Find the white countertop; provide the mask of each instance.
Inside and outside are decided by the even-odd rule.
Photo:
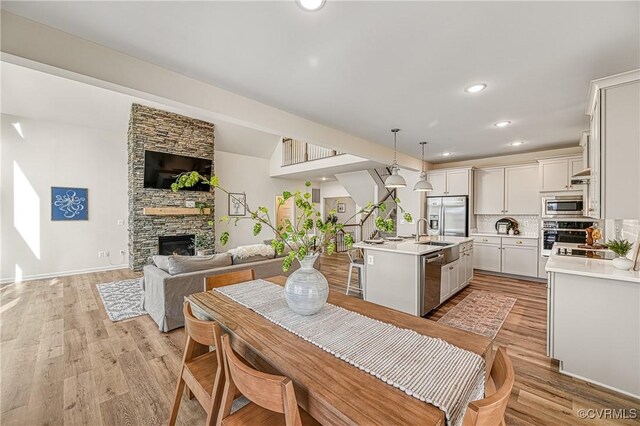
[[[387,241],[382,244],[369,244],[362,242],[354,244],[354,248],[359,248],[367,250],[374,250],[392,252],[403,254],[415,255],[418,256],[441,250],[444,246],[436,246],[425,244],[416,244],[413,238],[398,242]],[[422,237],[422,241],[430,240],[432,241],[449,242],[453,244],[459,244],[474,240],[474,237],[433,236],[427,237]]]
[[[496,232],[473,232],[469,235],[473,236],[494,237],[509,238],[532,239],[538,239],[540,235],[536,234],[521,234],[517,235],[499,234]]]
[[[545,269],[548,272],[553,272],[607,279],[640,283],[640,271],[626,271],[620,270],[614,267],[612,261],[608,260],[595,259],[566,256],[560,256],[556,254],[558,247],[566,247],[577,248],[578,244],[555,243]]]

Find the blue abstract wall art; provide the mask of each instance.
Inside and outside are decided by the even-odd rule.
[[[84,220],[88,220],[88,188],[51,187],[51,219],[55,221]]]

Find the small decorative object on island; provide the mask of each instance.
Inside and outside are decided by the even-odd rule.
[[[625,239],[618,239],[614,240],[609,240],[607,243],[607,247],[612,251],[619,257],[613,259],[613,265],[618,269],[625,270],[629,270],[634,266],[634,262],[626,257],[628,253],[631,249],[634,244]]]
[[[56,221],[88,220],[88,188],[51,187],[51,220]]]
[[[205,232],[197,233],[192,240],[192,244],[189,248],[194,248],[197,256],[204,256],[209,255],[213,251],[214,245],[214,240],[212,234]]]
[[[606,246],[597,242],[602,238],[602,232],[598,227],[594,225],[586,229],[586,245],[581,245],[578,247],[582,248],[597,249],[601,249],[606,248]]]
[[[323,221],[315,203],[311,202],[311,193],[298,191],[294,192],[284,191],[278,202],[278,209],[292,198],[297,209],[295,220],[285,219],[282,224],[274,225],[266,207],[257,207],[254,211],[249,207],[244,197],[238,198],[248,215],[240,217],[225,216],[219,219],[220,222],[237,224],[239,220],[248,219],[254,221],[253,232],[256,236],[261,232],[263,225],[271,229],[276,235],[271,244],[279,256],[285,253],[285,247],[290,251],[283,257],[283,270],[287,271],[297,258],[302,267],[288,277],[285,287],[285,298],[290,308],[295,312],[302,315],[311,315],[323,308],[328,296],[328,283],[325,277],[313,267],[320,253],[332,254],[336,251],[335,238],[338,232],[344,233],[345,246],[349,249],[353,246],[352,234],[343,232],[344,225],[358,215],[376,211],[382,212],[387,208],[383,201],[377,204],[370,203],[342,223],[338,222],[335,209],[328,212],[327,221]],[[172,186],[173,191],[203,183],[218,189],[231,196],[230,192],[221,186],[217,176],[212,176],[210,180],[196,172],[187,172],[180,175]],[[375,225],[378,230],[392,232],[394,228],[393,219],[376,216]],[[399,206],[400,200],[396,199],[394,201],[408,223],[412,221],[412,216]],[[220,241],[223,245],[228,242],[229,232],[225,230],[220,236]],[[305,182],[307,189],[311,186],[311,182]],[[208,222],[213,227],[214,221]]]

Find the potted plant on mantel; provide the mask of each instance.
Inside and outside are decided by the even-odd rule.
[[[257,236],[264,227],[270,228],[276,235],[271,244],[278,255],[282,255],[288,248],[288,252],[283,258],[283,270],[287,271],[295,260],[300,262],[301,268],[290,275],[285,283],[285,297],[288,304],[294,312],[304,315],[311,315],[319,311],[326,302],[328,295],[328,283],[323,274],[316,270],[313,266],[320,253],[324,252],[330,255],[336,251],[335,238],[339,232],[343,232],[344,224],[333,219],[324,221],[315,204],[310,201],[311,193],[298,191],[293,192],[283,191],[277,210],[292,198],[298,211],[294,220],[285,219],[283,224],[274,224],[269,214],[269,208],[261,206],[253,210],[244,200],[242,202],[249,216],[231,218],[227,216],[221,217],[220,222],[237,224],[241,220],[245,219],[254,221],[253,234]],[[176,192],[185,187],[191,187],[200,182],[229,194],[228,190],[221,186],[217,176],[213,176],[209,179],[196,172],[187,172],[179,175],[171,189]],[[370,202],[344,222],[347,223],[358,215],[375,211],[384,212],[387,206],[382,202],[375,204]],[[375,221],[376,228],[381,231],[392,232],[394,228],[393,220],[376,216]],[[394,201],[408,223],[412,221],[411,214],[407,212],[399,205],[400,201],[397,197]],[[348,233],[344,233],[345,246],[349,249],[354,245],[353,237]],[[229,231],[225,230],[220,236],[221,245],[225,245],[229,238]],[[336,209],[329,212],[330,217],[335,217]],[[305,186],[310,187],[311,183],[306,181]],[[214,221],[209,221],[210,226],[214,225]]]
[[[197,256],[203,256],[207,255],[211,253],[214,247],[214,239],[211,233],[203,232],[195,234],[192,240],[192,244],[189,246],[195,250]]]
[[[616,239],[614,240],[609,240],[607,243],[607,248],[612,251],[618,256],[613,261],[613,265],[618,269],[625,270],[629,270],[634,266],[634,262],[626,257],[628,253],[631,249],[634,244],[625,239]]]

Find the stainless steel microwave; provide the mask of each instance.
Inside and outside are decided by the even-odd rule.
[[[546,218],[569,217],[584,217],[584,203],[582,195],[568,195],[566,196],[546,196],[542,198],[542,217]]]

